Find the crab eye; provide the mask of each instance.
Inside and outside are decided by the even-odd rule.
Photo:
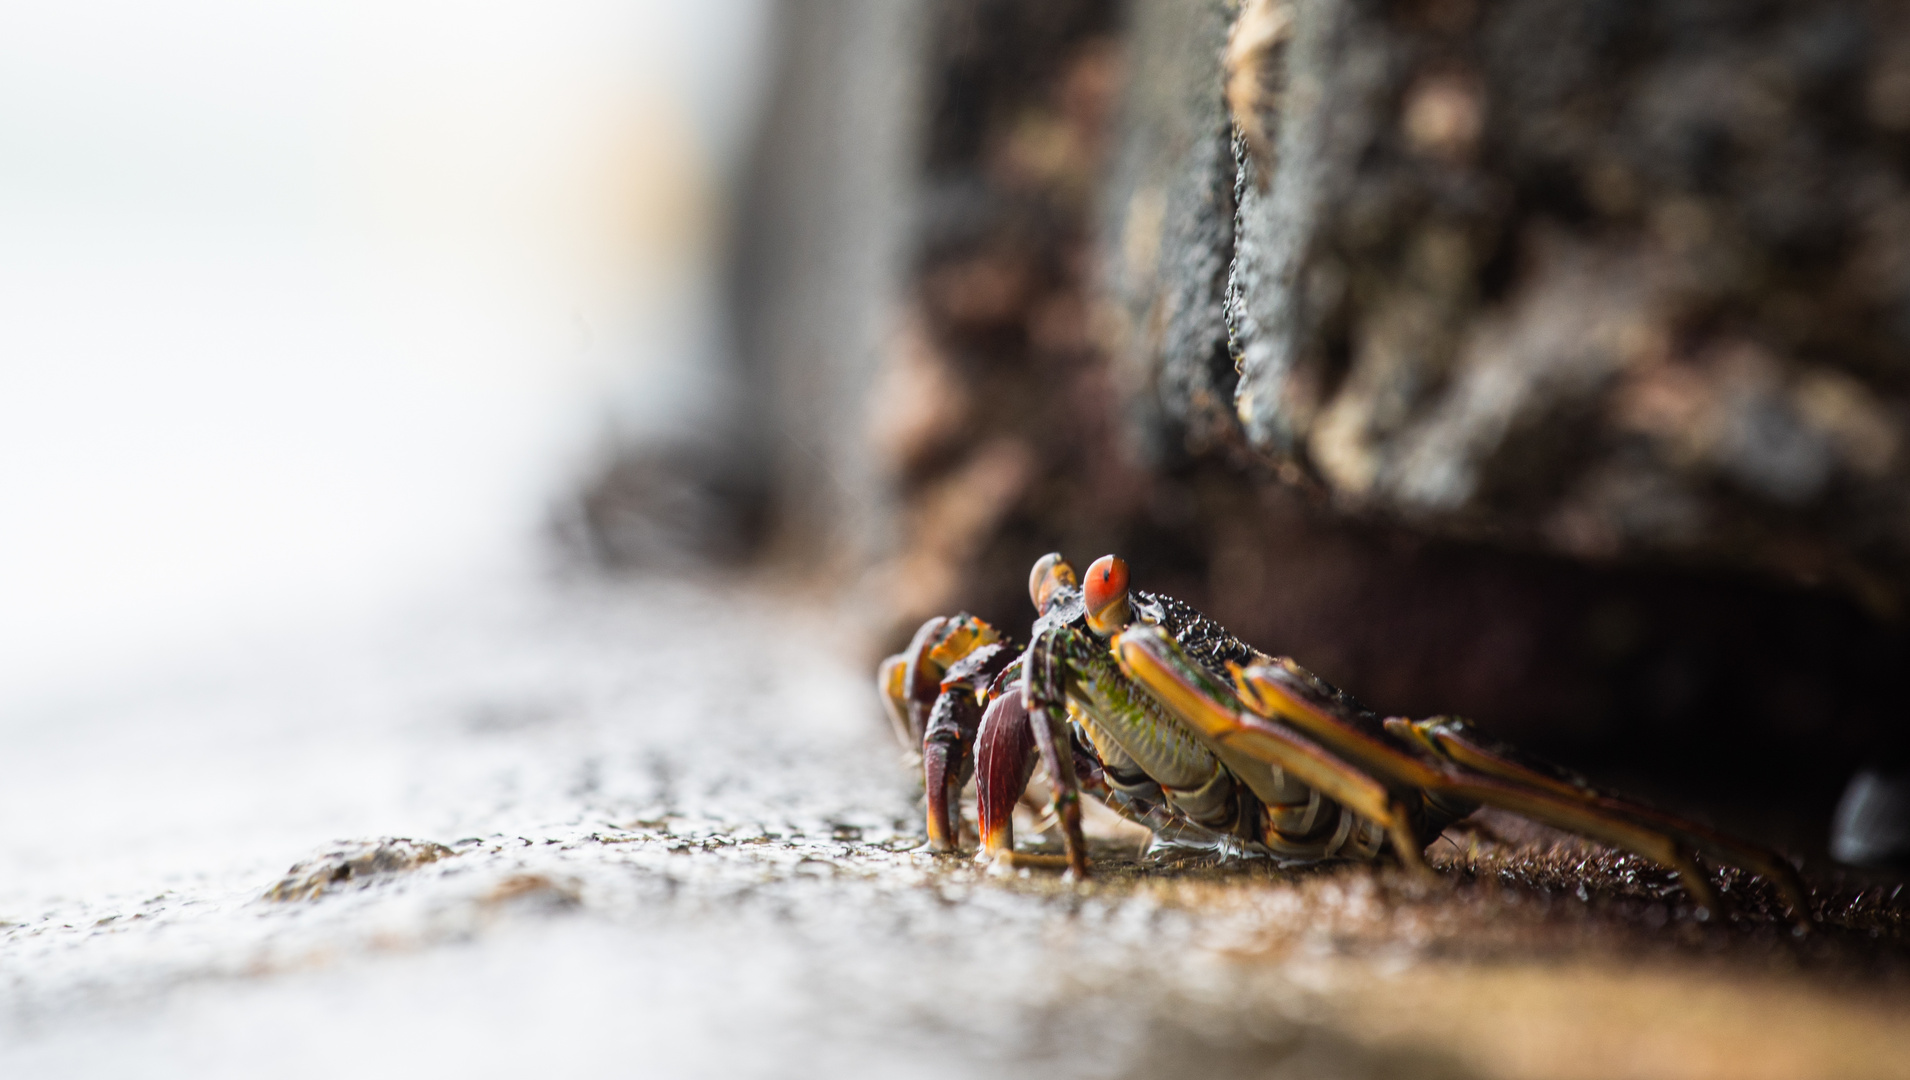
[[[1083,597],[1090,627],[1095,633],[1105,635],[1126,625],[1131,618],[1131,610],[1128,600],[1129,574],[1127,564],[1117,556],[1107,555],[1095,561],[1087,572]]]
[[[1030,596],[1038,612],[1044,612],[1049,600],[1057,588],[1076,586],[1074,570],[1057,551],[1043,556],[1034,564],[1029,581]]]

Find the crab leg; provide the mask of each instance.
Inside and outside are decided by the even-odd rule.
[[[1810,914],[1807,893],[1795,868],[1779,854],[1744,842],[1703,825],[1648,806],[1612,796],[1559,769],[1485,737],[1464,720],[1453,717],[1436,717],[1418,721],[1388,719],[1386,729],[1399,737],[1426,746],[1463,769],[1524,786],[1541,789],[1605,813],[1626,817],[1674,836],[1685,845],[1718,862],[1746,869],[1771,881],[1795,918],[1807,920]]]
[[[1079,878],[1086,878],[1088,869],[1085,840],[1081,826],[1080,787],[1074,766],[1071,741],[1067,725],[1066,694],[1069,676],[1066,652],[1073,636],[1064,631],[1051,629],[1038,634],[1023,658],[1024,698],[1036,744],[1051,782],[1053,811],[1062,826],[1069,871]]]
[[[1215,752],[1151,696],[1122,673],[1104,645],[1073,630],[1059,630],[1056,639],[1066,643],[1070,676],[1067,691],[1077,721],[1114,787],[1132,791],[1139,785],[1153,803],[1165,800],[1183,819],[1215,835],[1235,834],[1249,840],[1258,837],[1258,822],[1246,822],[1235,779]]]
[[[1693,859],[1682,836],[1604,807],[1577,791],[1568,793],[1551,786],[1530,784],[1522,777],[1475,772],[1447,759],[1413,752],[1414,743],[1403,744],[1387,739],[1386,733],[1399,733],[1406,721],[1390,720],[1382,724],[1288,659],[1235,670],[1241,700],[1251,712],[1291,725],[1334,748],[1391,783],[1421,789],[1440,816],[1454,821],[1476,805],[1489,805],[1644,856],[1678,871],[1694,903],[1710,911],[1719,911],[1712,884]]]
[[[922,752],[927,810],[927,828],[930,850],[938,852],[955,851],[960,847],[959,794],[973,770],[973,759],[969,749],[984,712],[972,693],[962,687],[940,693],[931,710]]]
[[[974,755],[978,813],[983,860],[1008,859],[1011,865],[1065,865],[1065,859],[1014,852],[1013,811],[1025,790],[1037,758],[1034,734],[1023,699],[1022,687],[1018,679],[989,704],[982,721]],[[1095,796],[1117,814],[1160,835],[1217,835],[1174,812],[1161,787],[1130,761],[1125,772],[1097,759],[1095,751],[1078,739],[1071,742],[1076,775],[1082,792]]]
[[[1193,660],[1159,627],[1138,624],[1115,637],[1112,648],[1121,668],[1210,743],[1250,786],[1285,780],[1271,774],[1269,767],[1278,769],[1385,829],[1402,864],[1426,873],[1410,809],[1401,794],[1336,753],[1300,733],[1247,711],[1236,694]]]

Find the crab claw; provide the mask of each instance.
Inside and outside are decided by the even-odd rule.
[[[982,700],[1016,655],[1014,650],[992,639],[973,647],[947,667],[927,719],[922,747],[925,790],[928,804],[927,825],[931,850],[945,852],[959,850],[960,826],[959,793],[974,771],[973,750],[983,715]],[[986,628],[979,620],[970,620],[978,626]]]
[[[1125,561],[1114,555],[1104,555],[1089,566],[1083,589],[1083,597],[1089,628],[1098,636],[1104,638],[1125,627],[1133,618],[1129,596],[1129,571]]]
[[[1036,745],[1020,684],[1011,684],[989,704],[983,715],[975,751],[977,807],[983,857],[993,857],[1012,851],[1014,842],[1012,813],[1030,778],[1036,758]]]
[[[924,778],[927,801],[927,830],[930,849],[936,852],[950,852],[959,848],[959,795],[973,768],[973,758],[968,751],[970,739],[979,719],[975,714],[981,711],[972,694],[964,691],[941,693],[932,709],[923,749]]]

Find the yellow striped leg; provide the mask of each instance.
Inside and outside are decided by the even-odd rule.
[[[1551,792],[1563,798],[1576,800],[1605,813],[1623,816],[1672,835],[1702,855],[1723,864],[1737,866],[1770,880],[1801,925],[1812,917],[1807,892],[1798,871],[1779,854],[1655,808],[1607,794],[1565,772],[1481,735],[1468,722],[1456,717],[1437,717],[1418,721],[1391,719],[1385,722],[1389,731],[1428,747],[1464,769]]]
[[[1387,735],[1402,733],[1403,720],[1381,723],[1291,661],[1282,659],[1236,671],[1236,683],[1249,710],[1300,729],[1395,783],[1414,786],[1431,795],[1481,805],[1489,805],[1644,856],[1678,871],[1694,903],[1710,911],[1720,911],[1714,890],[1680,835],[1588,801],[1583,793],[1532,784],[1520,777],[1477,773],[1437,753],[1413,752],[1417,742],[1403,745]]]
[[[1258,791],[1277,782],[1268,766],[1279,769],[1364,818],[1379,824],[1385,831],[1403,865],[1427,874],[1409,808],[1401,793],[1311,738],[1248,711],[1235,693],[1194,661],[1159,627],[1142,624],[1131,627],[1114,638],[1114,651],[1122,670],[1160,700],[1172,713],[1204,738],[1249,787]]]

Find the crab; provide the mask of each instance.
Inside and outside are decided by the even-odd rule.
[[[1178,599],[1130,588],[1128,566],[1113,554],[1092,563],[1083,580],[1057,552],[1036,561],[1028,584],[1037,615],[1025,650],[987,622],[966,613],[928,619],[905,650],[880,664],[877,683],[898,737],[922,758],[929,849],[953,853],[961,847],[960,792],[974,779],[981,859],[1032,862],[1014,851],[1013,811],[1029,785],[1038,758],[1046,771],[1069,874],[1084,878],[1090,870],[1080,818],[1083,791],[1152,832],[1157,845],[1204,848],[1228,856],[1262,856],[1287,864],[1391,859],[1430,879],[1422,852],[1449,826],[1487,805],[1641,856],[1676,871],[1695,907],[1707,915],[1721,908],[1701,858],[1765,877],[1802,928],[1811,915],[1799,873],[1778,853],[1599,789],[1577,775],[1496,742],[1459,717],[1383,718],[1290,659],[1260,652]]]

